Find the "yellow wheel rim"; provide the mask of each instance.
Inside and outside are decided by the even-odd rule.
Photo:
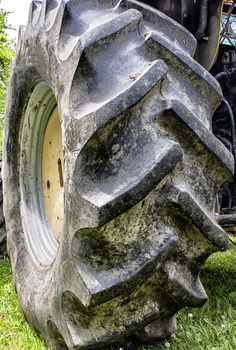
[[[47,219],[50,225],[55,238],[59,241],[63,230],[64,212],[64,182],[63,178],[64,170],[63,154],[62,139],[62,134],[59,116],[57,106],[52,113],[49,119],[46,127],[43,145],[42,166],[42,182],[45,210]]]

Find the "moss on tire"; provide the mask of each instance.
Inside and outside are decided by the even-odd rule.
[[[5,198],[4,209],[8,234],[8,247],[17,291],[27,320],[41,332],[52,349],[90,349],[131,342],[154,342],[171,334],[175,329],[175,313],[185,305],[201,306],[207,297],[199,279],[200,267],[211,253],[227,248],[227,237],[214,218],[214,204],[219,185],[233,172],[233,157],[211,133],[211,116],[221,100],[221,91],[214,78],[192,59],[197,44],[191,34],[178,24],[158,11],[135,0],[87,0],[75,1],[48,0],[32,2],[28,25],[20,30],[17,53],[12,69],[5,128],[4,191]],[[43,110],[53,101],[58,106],[63,136],[64,160],[64,224],[60,242],[47,248],[53,240],[52,233],[46,223],[42,197],[31,195],[40,185],[40,155],[36,151],[42,137],[35,131],[36,123],[46,122]],[[37,96],[40,83],[46,89]],[[46,224],[46,237],[40,228]],[[44,100],[50,92],[53,100]]]

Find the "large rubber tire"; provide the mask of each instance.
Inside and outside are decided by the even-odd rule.
[[[0,259],[5,257],[7,255],[6,242],[6,234],[5,225],[5,221],[3,213],[3,198],[2,179],[2,159],[0,159]]]
[[[4,210],[8,235],[8,247],[17,291],[27,320],[43,334],[51,349],[89,349],[108,346],[115,343],[125,344],[136,339],[141,342],[155,341],[171,334],[175,329],[175,312],[187,305],[197,306],[203,304],[207,297],[199,279],[199,269],[210,254],[227,248],[227,237],[214,218],[214,203],[219,186],[233,171],[233,158],[224,146],[211,134],[211,116],[221,100],[221,90],[213,77],[191,58],[197,45],[192,35],[171,19],[139,1],[131,0],[75,0],[66,2],[59,0],[33,1],[27,28],[21,28],[16,58],[12,70],[5,129],[4,190]],[[52,90],[58,106],[63,135],[64,159],[64,227],[59,244],[50,246],[51,230],[45,238],[39,229],[45,219],[40,197],[37,202],[32,192],[42,193],[34,186],[39,181],[36,169],[41,162],[39,154],[32,158],[29,138],[40,144],[42,135],[37,136],[30,121],[44,119],[41,106],[46,97],[41,92],[37,101],[35,92],[42,85],[46,96]]]

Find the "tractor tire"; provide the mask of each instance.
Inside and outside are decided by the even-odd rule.
[[[6,241],[6,234],[5,225],[5,221],[3,213],[3,198],[2,179],[2,159],[0,159],[0,259],[5,257],[7,256]]]
[[[199,279],[199,270],[210,253],[227,249],[227,236],[214,219],[214,206],[218,188],[233,172],[234,162],[231,154],[211,133],[211,117],[221,100],[221,90],[214,78],[192,59],[197,44],[192,35],[177,23],[153,8],[135,0],[70,0],[32,1],[27,28],[20,28],[17,52],[12,69],[5,124],[4,179],[4,210],[8,239],[8,247],[16,288],[26,320],[42,333],[51,349],[89,349],[140,343],[156,342],[176,331],[175,313],[185,306],[200,306],[208,298]]]

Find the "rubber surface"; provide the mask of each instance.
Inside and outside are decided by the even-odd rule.
[[[7,256],[6,239],[5,221],[3,213],[3,198],[2,179],[2,159],[0,159],[0,258]]]

